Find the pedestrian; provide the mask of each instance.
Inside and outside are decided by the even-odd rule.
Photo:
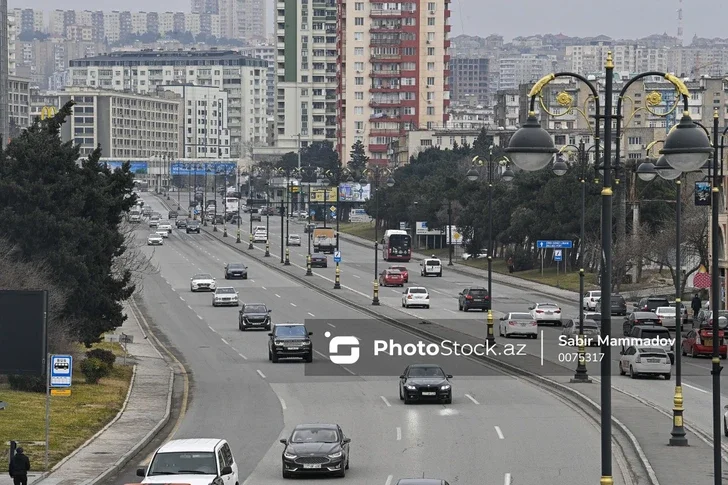
[[[22,447],[17,447],[15,454],[11,460],[9,466],[9,474],[12,479],[13,477],[14,485],[28,485],[28,471],[30,471],[30,463],[29,458],[25,455]]]
[[[509,257],[508,261],[507,259],[507,264],[509,272],[509,273],[513,273],[515,269],[514,264],[513,258],[512,257]]]
[[[693,298],[691,303],[691,307],[694,313],[694,320],[697,320],[698,313],[699,313],[702,307],[702,303],[701,299],[697,293],[696,293]]]

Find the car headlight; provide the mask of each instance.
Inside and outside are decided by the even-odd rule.
[[[305,346],[309,346],[311,343],[310,341],[306,341],[301,343],[303,344],[301,345]]]
[[[274,341],[274,345],[278,346],[282,346],[283,344],[283,342],[279,341]]]
[[[448,390],[452,387],[449,385],[444,385],[439,389],[444,390]]]
[[[340,451],[328,455],[328,457],[332,459],[339,458],[343,455],[342,451]]]
[[[284,457],[292,460],[297,458],[297,455],[292,454],[286,451],[285,453],[284,451]]]
[[[405,385],[406,389],[411,390],[416,390],[416,387],[412,385]]]

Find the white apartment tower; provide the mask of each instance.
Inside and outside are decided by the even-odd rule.
[[[274,123],[276,146],[280,148],[294,150],[314,142],[329,141],[334,145],[336,141],[337,39],[336,0],[278,0],[276,8],[277,54]]]
[[[433,129],[444,125],[447,120],[447,109],[449,105],[450,17],[449,0],[412,0],[400,3],[356,0],[337,0],[339,7],[338,14],[339,42],[337,68],[339,75],[337,117],[338,126],[337,149],[342,161],[348,161],[351,146],[359,139],[365,144],[371,164],[383,165],[392,161],[392,153],[408,131],[416,129]]]
[[[228,99],[227,111],[230,134],[230,154],[232,158],[248,159],[252,147],[265,145],[267,139],[266,108],[266,82],[267,64],[264,60],[247,57],[232,51],[154,51],[150,49],[138,52],[120,52],[73,60],[69,64],[70,84],[74,86],[88,86],[141,93],[155,93],[160,86],[183,84],[218,87],[226,91]]]

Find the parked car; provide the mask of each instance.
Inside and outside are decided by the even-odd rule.
[[[683,339],[681,350],[682,355],[689,355],[692,357],[697,357],[702,355],[711,356],[713,351],[713,331],[709,328],[692,329]],[[721,358],[725,359],[728,353],[728,347],[725,341],[725,331],[719,330],[719,353]]]
[[[712,318],[713,312],[709,309],[702,309],[698,314],[696,319],[693,323],[693,327],[696,328],[712,327]],[[719,310],[719,320],[718,324],[720,329],[726,329],[728,326],[728,310]]]
[[[663,376],[666,380],[670,380],[672,367],[671,361],[664,349],[659,348],[636,346],[631,346],[620,352],[619,369],[621,375],[630,375],[634,380],[641,375],[648,375]]]
[[[499,322],[499,335],[508,338],[513,335],[517,335],[535,339],[538,337],[538,323],[533,319],[529,313],[525,313],[511,312],[502,317]]]
[[[482,287],[470,287],[472,288],[467,288],[458,294],[458,310],[467,312],[471,309],[478,309],[482,311],[486,311],[491,309],[491,302],[488,290]]]

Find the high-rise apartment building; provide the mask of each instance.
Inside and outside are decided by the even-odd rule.
[[[557,59],[555,55],[521,54],[520,56],[504,57],[499,60],[499,89],[504,90],[513,89],[517,89],[521,84],[536,81],[546,74],[556,71]]]
[[[9,13],[14,16],[17,26],[17,30],[18,34],[24,33],[41,32],[45,32],[46,28],[44,24],[44,12],[41,10],[25,8],[27,9],[15,8]]]
[[[7,58],[7,71],[8,75],[12,76],[16,75],[16,53],[17,27],[16,20],[12,12],[6,15],[6,21],[2,23],[6,29],[4,37],[6,40],[6,49],[8,50],[3,53],[4,58]]]
[[[276,47],[273,45],[264,45],[260,45],[240,48],[239,52],[245,56],[258,58],[268,62],[267,78],[267,107],[266,112],[269,117],[273,116],[275,100],[276,66]]]
[[[337,43],[337,9],[335,0],[278,0],[276,9],[277,33],[276,86],[274,116],[275,143],[278,148],[294,150],[314,142],[327,141],[336,142]]]
[[[261,59],[250,58],[233,51],[154,51],[150,49],[139,52],[119,52],[69,61],[70,84],[74,86],[85,86],[142,93],[153,93],[161,86],[179,84],[193,84],[203,86],[221,87],[228,95],[228,121],[230,133],[231,157],[236,158],[247,158],[252,148],[266,143],[267,126],[266,121],[267,63]]]
[[[267,16],[268,6],[266,0],[237,0],[241,14],[238,17],[238,38],[248,41],[250,43],[261,43],[267,41],[266,33],[267,29]]]
[[[455,57],[450,60],[452,87],[451,98],[452,102],[470,106],[483,105],[490,105],[492,100],[491,95],[495,93],[491,90],[489,71],[489,59],[484,57],[475,58]]]
[[[392,157],[391,150],[410,129],[431,129],[446,122],[449,103],[450,80],[449,53],[450,12],[448,0],[412,0],[402,3],[339,0],[338,37],[339,43],[337,65],[339,76],[337,118],[338,126],[337,149],[343,162],[348,160],[351,146],[359,139],[365,144],[371,164],[387,164]]]

